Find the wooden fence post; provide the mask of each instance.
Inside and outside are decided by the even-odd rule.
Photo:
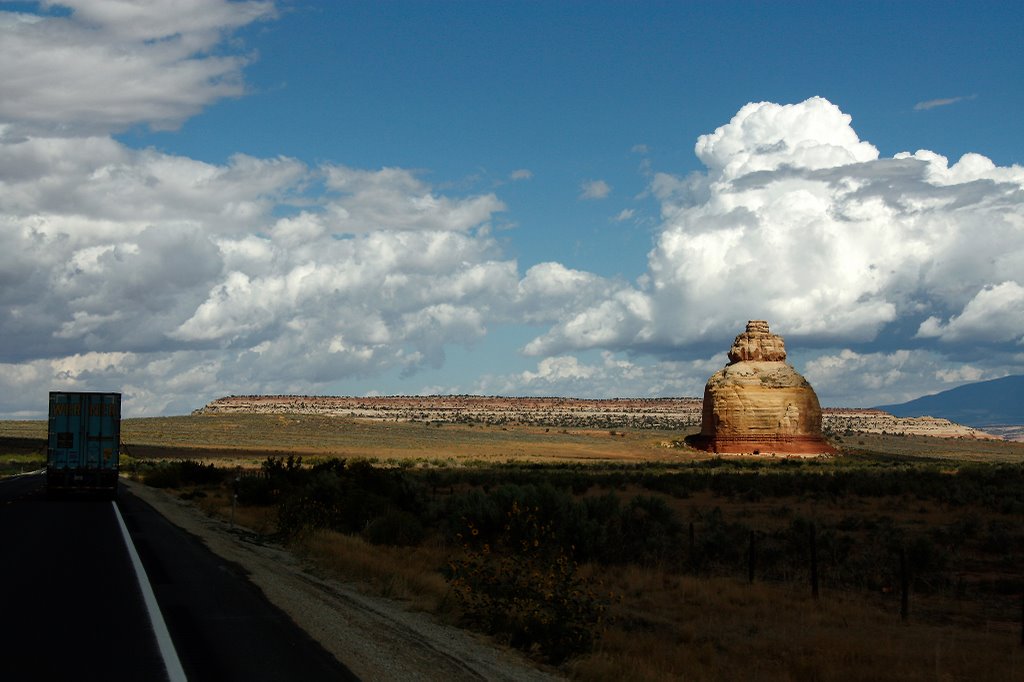
[[[901,621],[906,622],[908,618],[909,608],[909,574],[905,550],[901,545],[899,553],[900,581],[901,596],[900,609],[900,615]]]
[[[810,527],[810,541],[811,563],[811,578],[812,598],[817,600],[819,596],[818,571],[817,556],[816,527],[813,522]]]
[[[749,583],[753,583],[755,579],[756,556],[755,551],[755,531],[751,530],[749,536],[748,567],[748,577]]]
[[[689,555],[688,553],[691,571],[695,571],[697,565],[695,553],[695,531],[694,522],[690,520],[689,525]]]

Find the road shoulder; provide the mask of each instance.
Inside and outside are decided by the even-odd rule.
[[[436,622],[429,614],[409,611],[393,601],[365,594],[353,584],[318,577],[306,570],[298,559],[281,547],[266,544],[259,538],[232,527],[223,520],[207,515],[190,503],[136,482],[124,481],[130,492],[149,504],[172,523],[203,540],[209,549],[226,560],[241,565],[268,599],[334,656],[362,679],[414,679],[428,672],[437,679],[464,680],[477,679],[519,681],[558,679],[534,667],[515,651],[499,648],[472,633]]]

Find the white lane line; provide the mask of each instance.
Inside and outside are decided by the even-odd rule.
[[[132,561],[137,578],[166,670],[170,682],[188,682],[163,618],[148,578],[116,502],[111,501],[127,548]]]

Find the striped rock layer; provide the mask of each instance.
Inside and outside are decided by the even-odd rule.
[[[745,331],[737,336],[729,353],[730,363],[711,377],[706,384],[703,402],[701,433],[692,440],[695,446],[715,453],[754,454],[816,454],[835,453],[834,449],[821,434],[822,413],[816,394],[805,378],[785,362],[786,354],[783,338],[771,333],[766,321],[749,321]]]

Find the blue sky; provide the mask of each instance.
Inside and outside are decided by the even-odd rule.
[[[765,318],[786,338],[792,363],[811,380],[825,404],[855,406],[897,402],[971,381],[1024,372],[1024,135],[1021,130],[1024,9],[1015,3],[254,2],[69,2],[0,4],[0,236],[10,248],[0,259],[0,416],[38,415],[49,389],[122,390],[130,414],[180,414],[227,393],[490,393],[588,396],[698,395],[747,318]]]

